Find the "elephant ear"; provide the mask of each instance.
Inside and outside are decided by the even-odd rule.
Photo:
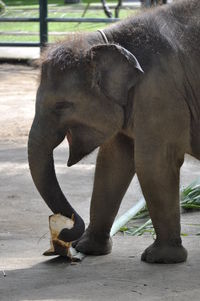
[[[118,45],[114,44],[105,44],[91,47],[91,55],[94,68],[93,69],[93,83],[99,86],[102,93],[122,106],[126,105],[128,96],[128,92],[136,83],[139,79],[140,75],[143,71],[139,63],[134,55],[126,49]]]

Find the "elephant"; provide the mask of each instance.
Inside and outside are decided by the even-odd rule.
[[[111,253],[112,241],[110,237],[110,230],[127,189],[136,173],[156,232],[155,241],[142,253],[141,260],[151,263],[178,263],[187,260],[187,250],[183,247],[180,235],[180,207],[179,202],[180,170],[186,153],[200,160],[200,21],[200,0],[180,0],[168,5],[158,7],[108,26],[102,31],[86,33],[71,34],[63,41],[55,43],[47,48],[41,61],[41,76],[36,98],[36,110],[28,141],[28,159],[33,180],[40,194],[52,211],[68,217],[74,215],[75,223],[71,230],[63,229],[59,235],[59,239],[72,242],[77,251],[92,255],[101,255]],[[69,145],[68,167],[72,166],[99,147],[96,163],[93,189],[90,208],[90,221],[86,230],[82,219],[65,198],[56,177],[53,158],[53,151],[66,137]]]

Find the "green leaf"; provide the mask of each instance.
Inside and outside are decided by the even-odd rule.
[[[119,231],[122,232],[124,232],[130,229],[126,226],[122,226],[124,227],[121,227]]]

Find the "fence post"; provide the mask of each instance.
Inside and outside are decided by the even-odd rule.
[[[48,41],[48,28],[47,15],[48,7],[47,9],[48,4],[48,0],[39,0],[39,2],[40,10],[39,8],[40,14],[40,41],[41,49]]]

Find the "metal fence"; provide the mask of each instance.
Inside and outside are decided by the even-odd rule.
[[[39,17],[37,18],[0,18],[0,22],[32,22],[36,22],[40,24],[40,28],[39,32],[40,38],[39,42],[0,42],[0,46],[19,47],[23,46],[26,47],[43,47],[48,41],[48,23],[51,22],[76,22],[99,23],[97,22],[106,23],[110,23],[120,20],[117,18],[49,18],[48,15],[48,0],[39,0]]]
[[[118,21],[120,19],[111,17],[105,18],[49,18],[48,15],[48,0],[39,0],[39,17],[35,18],[0,18],[0,22],[35,22],[39,23],[40,25],[39,33],[40,37],[39,42],[0,42],[0,46],[6,46],[13,47],[19,46],[19,47],[23,46],[30,47],[43,47],[48,41],[48,23],[51,22],[64,22],[93,23],[110,23]],[[155,5],[159,3],[159,1],[162,1],[162,3],[167,3],[167,0],[137,0],[141,1],[142,5],[148,7]],[[122,0],[118,0],[118,4],[116,8],[117,9],[119,10],[122,4]],[[105,0],[101,0],[104,6],[106,4]],[[105,11],[105,7],[104,8]]]

